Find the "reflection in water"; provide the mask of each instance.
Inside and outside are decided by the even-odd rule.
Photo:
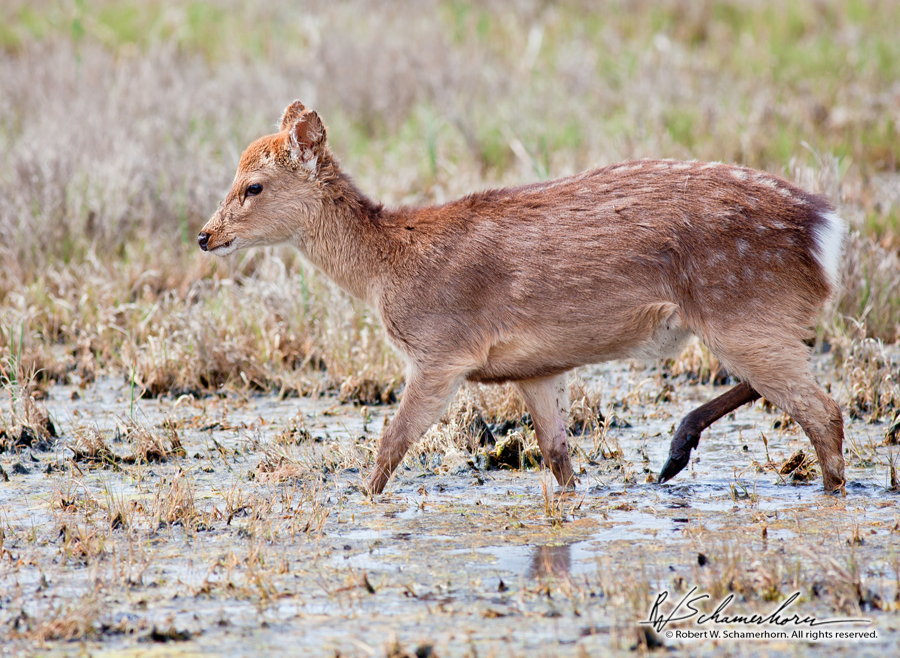
[[[531,560],[531,563],[526,573],[526,577],[541,580],[548,578],[568,578],[571,567],[571,545],[546,545],[535,547]]]

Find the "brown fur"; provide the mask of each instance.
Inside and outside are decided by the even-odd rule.
[[[243,154],[232,188],[201,234],[201,246],[222,256],[240,248],[282,242],[294,244],[315,267],[377,310],[390,339],[408,362],[407,386],[398,413],[384,434],[369,487],[379,493],[407,450],[442,413],[463,381],[516,382],[531,411],[543,455],[561,484],[574,485],[563,425],[566,404],[563,373],[580,365],[621,358],[651,358],[676,354],[687,336],[697,334],[734,374],[799,421],[817,450],[828,490],[843,486],[841,410],[816,385],[808,369],[804,338],[830,292],[829,278],[813,256],[814,232],[830,209],[826,201],[769,174],[729,165],[647,160],[627,162],[547,182],[477,193],[440,206],[387,209],[367,199],[342,171],[326,142],[326,131],[318,116],[297,102],[285,110],[280,133],[256,140]],[[261,183],[262,193],[248,197],[247,186]]]

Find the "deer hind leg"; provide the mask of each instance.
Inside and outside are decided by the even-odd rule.
[[[567,442],[568,393],[565,374],[557,376],[517,381],[514,385],[522,396],[531,415],[542,456],[559,484],[564,487],[575,488],[575,477],[570,461]]]
[[[744,328],[742,335],[726,342],[722,341],[710,346],[730,371],[743,379],[762,396],[791,416],[806,433],[816,452],[823,475],[823,484],[826,491],[833,492],[842,491],[844,484],[844,460],[842,455],[843,435],[843,421],[839,406],[817,384],[809,369],[808,349],[797,338],[779,343],[771,335],[771,329]]]
[[[381,439],[374,466],[367,485],[370,492],[374,494],[381,493],[395,469],[402,461],[410,446],[422,436],[442,415],[460,386],[463,376],[458,373],[430,370],[426,372],[414,371],[408,375],[406,387],[398,410]]]
[[[668,458],[659,475],[658,483],[663,483],[677,475],[689,462],[691,450],[697,448],[702,431],[723,416],[743,405],[761,397],[747,382],[742,382],[724,394],[706,403],[688,414],[680,423],[671,442]]]
[[[840,492],[844,486],[844,460],[842,455],[843,435],[843,422],[839,405],[816,384],[811,374],[807,372],[805,376],[797,381],[785,383],[780,381],[754,384],[765,398],[790,415],[802,428],[809,438],[816,452],[823,475],[824,490],[831,492]]]

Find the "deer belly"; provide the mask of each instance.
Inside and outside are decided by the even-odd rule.
[[[679,315],[677,313],[672,316],[663,320],[654,327],[649,337],[638,344],[628,353],[627,357],[641,361],[653,361],[661,359],[678,357],[684,349],[688,341],[694,334],[681,323]]]
[[[537,378],[557,375],[579,366],[620,358],[626,358],[635,345],[628,345],[620,341],[611,341],[596,333],[561,332],[551,334],[547,333],[540,336],[523,336],[497,343],[491,347],[485,363],[468,377],[472,381],[491,383]]]

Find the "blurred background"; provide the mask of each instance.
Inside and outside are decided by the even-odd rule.
[[[283,1],[4,0],[0,14],[0,377],[24,369],[38,382],[63,381],[86,384],[105,371],[135,381],[145,395],[237,389],[301,392],[367,383],[374,399],[391,397],[403,374],[371,313],[312,272],[287,248],[255,250],[218,262],[196,249],[195,236],[230,185],[241,151],[251,140],[273,131],[287,103],[298,98],[323,116],[334,152],[364,192],[388,204],[441,202],[482,188],[556,177],[630,158],[659,157],[737,162],[778,174],[830,197],[853,227],[844,268],[845,288],[830,305],[817,332],[819,348],[867,338],[895,343],[900,323],[900,2],[871,0],[772,2],[722,0],[642,2],[428,1],[289,2]]]

